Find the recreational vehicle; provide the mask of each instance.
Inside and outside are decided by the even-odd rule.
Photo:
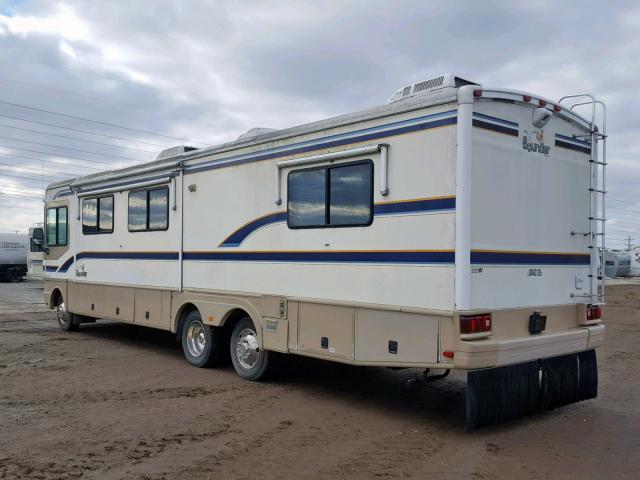
[[[188,363],[200,368],[229,360],[242,379],[260,380],[269,374],[275,354],[294,354],[355,365],[467,371],[467,423],[470,428],[597,396],[596,348],[602,344],[605,330],[601,317],[602,295],[596,257],[602,238],[601,178],[605,160],[598,150],[606,137],[594,123],[600,104],[591,96],[571,96],[558,102],[527,92],[481,86],[450,74],[401,88],[382,106],[284,130],[255,130],[230,143],[204,149],[176,146],[151,163],[50,184],[46,190],[45,299],[64,330],[75,330],[82,322],[109,319],[176,332]],[[570,107],[589,102],[587,118]]]
[[[2,233],[0,236],[0,281],[7,281],[18,282],[27,274],[27,251],[28,239],[26,235],[15,233]]]
[[[630,275],[632,259],[630,252],[618,250],[606,250],[604,254],[605,274],[606,276],[611,278],[618,277],[629,277]]]

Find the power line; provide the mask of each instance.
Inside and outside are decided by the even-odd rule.
[[[19,85],[25,85],[29,87],[33,87],[38,88],[45,90],[49,90],[60,93],[73,96],[82,97],[107,103],[110,105],[116,105],[121,106],[126,108],[142,110],[142,108],[134,105],[121,103],[108,99],[102,98],[98,96],[89,95],[81,93],[63,89],[50,87],[48,86],[33,83],[4,78],[5,79],[0,79],[0,82],[7,83],[13,83]]]
[[[60,155],[55,153],[39,151],[40,150],[35,150],[0,144],[0,147],[29,152],[36,153],[53,156],[60,158],[66,159],[77,160],[99,164],[104,165],[107,167],[122,167],[118,164],[111,164],[95,160],[69,156]],[[49,160],[53,161],[53,159],[44,159]]]
[[[204,142],[196,141],[152,132],[134,128],[121,126],[116,124],[94,120],[76,116],[33,107],[0,100],[0,103],[11,106],[30,110],[73,119],[92,123],[100,125],[113,127],[145,134],[171,139],[180,141],[198,143],[208,146],[213,146]]]
[[[75,141],[95,144],[107,146],[115,148],[125,149],[129,150],[142,152],[147,153],[156,154],[160,151],[154,151],[135,148],[95,141],[89,140],[63,135],[46,132],[39,130],[28,129],[20,127],[13,126],[2,124],[0,124],[0,127],[4,128],[8,128],[16,130],[45,135],[68,139]]]
[[[14,171],[18,173],[30,173],[29,170],[24,167],[15,166],[15,165],[9,163],[1,162],[0,161],[0,165],[2,165],[14,169],[10,171]],[[51,177],[57,176],[61,179],[62,179],[66,178],[63,176],[59,176],[49,170],[43,170],[41,169],[40,171],[47,174],[47,176],[53,176]]]
[[[101,153],[68,147],[56,145],[42,143],[25,140],[9,137],[0,136],[1,139],[26,143],[55,148],[61,149],[65,149],[94,155],[98,155],[140,162],[140,160],[138,159],[116,155]],[[10,148],[15,148],[14,146]]]
[[[75,163],[69,162],[65,163],[65,162],[56,161],[56,159],[45,159],[33,157],[25,156],[14,154],[9,154],[0,152],[0,155],[10,157],[22,158],[32,160],[43,162],[50,162],[55,163],[61,165],[83,168],[96,171],[104,171],[104,168],[100,168],[92,167],[81,164],[79,165]]]
[[[140,140],[130,139],[123,137],[116,136],[103,133],[99,133],[81,129],[66,126],[62,126],[49,123],[26,119],[18,117],[8,115],[4,114],[0,114],[0,117],[31,123],[78,132],[82,133],[87,134],[131,142],[135,142],[148,145],[153,146],[164,148],[170,147],[167,145],[158,144]]]
[[[24,179],[25,180],[29,180],[41,182],[51,182],[56,181],[63,180],[62,178],[58,179],[50,178],[43,178],[45,177],[39,178],[17,175],[5,172],[1,174],[0,175],[0,179],[5,176],[8,177]]]
[[[43,197],[24,195],[19,194],[7,193],[0,191],[0,195],[8,197],[21,198],[32,199],[43,200]]]

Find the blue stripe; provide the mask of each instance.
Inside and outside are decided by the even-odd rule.
[[[310,251],[209,251],[207,252],[184,252],[183,259],[189,261],[226,261],[249,262],[279,262],[338,263],[416,264],[453,264],[456,254],[452,251]],[[493,252],[471,251],[471,264],[532,265],[590,265],[590,254],[537,253],[531,252]],[[179,252],[82,252],[77,254],[77,259],[118,259],[147,260],[179,260]],[[65,262],[58,272],[66,271],[73,262],[73,256]]]
[[[337,251],[331,252],[282,251],[262,252],[216,251],[212,252],[185,252],[183,256],[184,260],[209,261],[239,261],[262,262],[308,262],[351,263],[398,263],[421,264],[453,264],[455,255],[453,251],[357,251],[341,252]]]
[[[451,210],[455,209],[456,205],[455,197],[448,198],[426,199],[413,201],[397,202],[378,204],[374,206],[374,215],[378,216],[383,215],[405,213],[432,211]]]
[[[590,148],[591,147],[591,143],[590,142],[571,137],[559,134],[555,134],[556,139],[568,141],[572,142],[577,143]]]
[[[472,119],[472,126],[476,127],[510,135],[518,137],[519,133],[518,129],[514,129],[510,127],[482,121],[477,119]]]
[[[562,135],[556,134],[555,145],[564,148],[569,149],[583,153],[590,154],[591,152],[591,145],[590,143],[568,137]]]
[[[517,129],[519,128],[519,124],[515,122],[513,122],[499,118],[476,112],[474,112],[473,117],[492,121],[504,124],[504,125],[513,127],[513,128]]]
[[[68,259],[59,267],[58,272],[66,272],[73,263],[75,258],[71,257]]]
[[[422,199],[421,200],[393,202],[374,205],[374,216],[414,213],[432,211],[438,211],[451,210],[455,209],[455,197],[450,198]],[[288,216],[286,211],[271,213],[270,214],[251,221],[234,232],[223,241],[219,246],[222,247],[238,247],[249,236],[257,230],[265,226],[274,224],[287,222]]]
[[[241,164],[257,162],[272,159],[323,149],[336,147],[381,138],[424,130],[438,127],[456,124],[457,120],[456,116],[420,123],[392,129],[363,134],[310,145],[302,146],[281,151],[266,150],[256,155],[242,155],[229,157],[215,160],[214,163],[199,164],[185,167],[185,173],[193,173],[208,170],[228,167]],[[359,131],[349,133],[350,135],[359,133]],[[453,113],[454,111],[444,113]]]
[[[502,264],[525,265],[590,265],[590,254],[578,255],[555,253],[512,252],[493,252],[471,251],[471,264]]]
[[[77,260],[84,259],[128,259],[151,260],[179,260],[179,252],[81,252],[76,255]]]

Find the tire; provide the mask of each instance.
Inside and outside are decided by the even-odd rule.
[[[61,330],[66,331],[74,331],[78,330],[79,324],[76,315],[68,311],[65,304],[63,299],[60,299],[59,304],[55,307],[56,313],[57,323]]]
[[[182,328],[181,335],[183,352],[187,361],[193,366],[200,368],[207,367],[220,364],[224,362],[226,353],[224,335],[222,329],[211,327],[204,324],[200,314],[196,309],[185,316]]]
[[[269,352],[260,348],[255,327],[252,321],[249,317],[245,317],[238,322],[234,327],[230,340],[230,351],[232,363],[237,374],[242,378],[246,380],[257,381],[263,379],[268,376],[272,360]]]

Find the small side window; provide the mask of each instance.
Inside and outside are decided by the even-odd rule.
[[[83,234],[101,234],[113,232],[113,196],[108,196],[93,198],[84,198],[82,204],[82,228]]]
[[[163,187],[159,188],[147,189],[133,191],[129,193],[128,208],[128,228],[130,232],[168,230],[169,206],[169,192],[168,187]]]
[[[68,212],[66,205],[65,207],[55,207],[47,209],[46,218],[46,233],[47,245],[52,246],[67,246],[67,234]]]

